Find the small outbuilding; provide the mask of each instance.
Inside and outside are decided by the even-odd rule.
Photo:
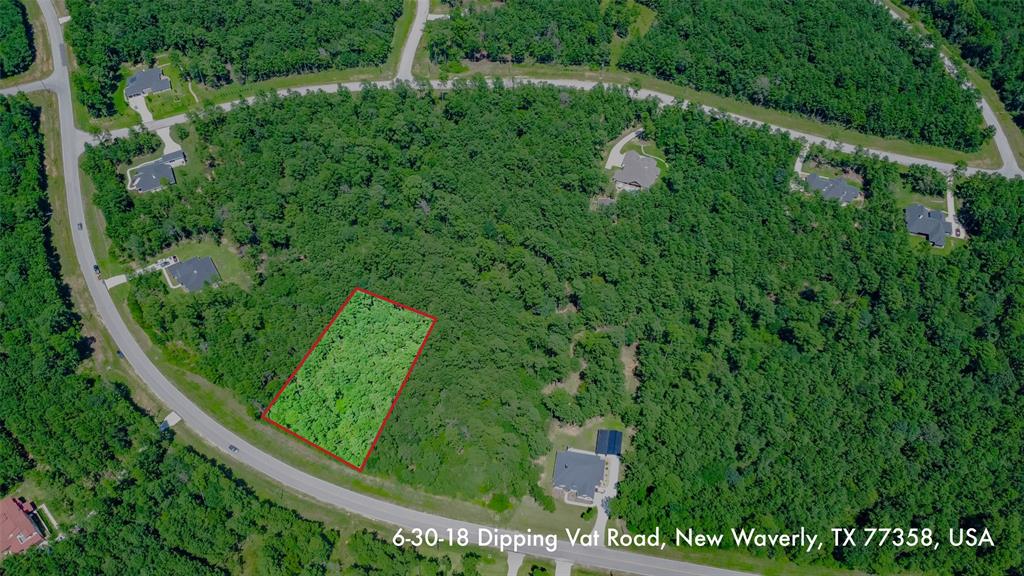
[[[807,177],[806,182],[811,189],[820,192],[823,198],[837,201],[843,206],[847,205],[857,199],[861,195],[861,191],[842,178],[825,178],[817,174],[812,173]]]
[[[203,289],[207,284],[214,284],[220,280],[220,275],[211,257],[195,257],[174,264],[164,269],[169,283],[172,287],[182,287],[188,292],[197,292]]]
[[[41,524],[35,513],[35,508],[32,503],[14,498],[7,498],[0,501],[0,557],[22,552],[45,541]]]
[[[600,429],[597,433],[595,452],[598,454],[604,454],[617,456],[621,455],[622,443],[622,432],[615,430]]]
[[[920,204],[912,204],[905,209],[905,221],[908,231],[912,234],[924,236],[934,247],[944,247],[946,237],[952,234],[952,224],[948,221],[944,212],[937,210],[932,210]]]
[[[170,79],[163,75],[161,68],[153,68],[140,71],[129,78],[124,91],[125,98],[130,99],[134,97],[166,91],[171,89]]]
[[[567,501],[590,506],[594,504],[596,494],[604,479],[605,465],[604,460],[595,454],[573,450],[566,450],[557,453],[553,481],[554,493]]]
[[[655,159],[651,157],[641,155],[634,151],[629,151],[624,155],[622,167],[613,174],[613,179],[618,190],[642,190],[650,188],[661,174]]]

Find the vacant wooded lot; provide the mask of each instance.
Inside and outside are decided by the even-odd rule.
[[[336,318],[287,384],[269,412],[270,418],[356,467],[361,467],[396,396],[407,377],[432,324],[431,318],[361,291],[353,291]]]

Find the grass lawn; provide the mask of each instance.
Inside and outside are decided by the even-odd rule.
[[[4,88],[43,79],[49,76],[53,70],[53,56],[51,52],[44,20],[37,0],[19,0],[25,8],[28,19],[35,55],[35,59],[28,70],[20,74],[0,79],[0,88]]]
[[[170,80],[171,90],[146,96],[147,106],[155,119],[160,119],[184,113],[198,104],[189,91],[187,81],[183,80],[180,71],[177,66],[171,64],[168,56],[164,55],[157,58],[156,63],[162,70],[163,74]]]
[[[243,262],[234,250],[209,238],[182,241],[165,250],[150,260],[153,261],[173,255],[178,257],[180,262],[193,257],[201,257],[208,256],[212,258],[223,281],[236,284],[247,290],[251,285],[252,280],[249,274],[244,268]]]
[[[669,169],[666,161],[664,152],[659,149],[656,144],[651,141],[642,141],[638,139],[634,139],[626,144],[622,149],[623,153],[633,151],[643,155],[655,158],[660,169],[665,170]]]
[[[965,243],[965,240],[953,237],[947,237],[945,246],[940,248],[933,246],[922,236],[908,234],[909,241],[912,245],[928,252],[933,255],[945,257],[952,253],[957,247]]]
[[[932,196],[912,192],[905,184],[901,183],[893,187],[892,192],[894,198],[897,206],[901,209],[916,203],[921,204],[931,209],[946,211],[946,201],[944,196]]]

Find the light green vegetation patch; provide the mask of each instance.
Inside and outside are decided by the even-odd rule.
[[[362,292],[355,292],[347,304],[274,405],[269,415],[274,420],[358,467],[362,463],[431,324],[431,319]]]

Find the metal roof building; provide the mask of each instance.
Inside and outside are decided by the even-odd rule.
[[[608,454],[617,456],[621,454],[622,442],[622,431],[601,429],[597,433],[595,452],[598,454]]]
[[[126,99],[151,93],[156,93],[168,90],[171,88],[170,80],[162,74],[161,68],[153,68],[140,71],[129,78],[124,93]]]
[[[920,204],[912,204],[905,209],[905,222],[909,233],[925,236],[935,247],[945,247],[945,238],[952,233],[952,224],[946,220],[946,216],[944,212],[937,210],[931,210]]]
[[[660,175],[660,170],[654,158],[643,156],[634,151],[629,151],[624,156],[622,167],[613,174],[613,179],[620,187],[634,189],[646,189],[651,187]]]
[[[211,257],[195,257],[172,265],[165,269],[169,276],[188,292],[196,292],[204,288],[207,284],[211,284],[219,280],[220,276]]]
[[[556,453],[553,484],[555,488],[582,501],[592,502],[598,487],[602,482],[604,477],[604,460],[597,455],[578,451],[567,450]]]

